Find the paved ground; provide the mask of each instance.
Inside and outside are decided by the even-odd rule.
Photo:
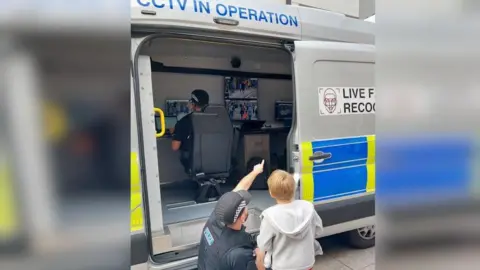
[[[342,241],[340,237],[336,236],[332,236],[321,240],[320,242],[324,251],[324,256],[318,256],[313,270],[375,270],[375,252],[374,248],[362,250],[354,249],[350,247]],[[138,265],[131,268],[133,270],[147,270],[146,264],[142,265]],[[401,267],[400,269],[414,269],[412,268],[407,268]]]
[[[314,268],[316,270],[375,270],[375,252],[374,248],[371,248],[363,250],[353,249],[343,242],[340,237],[336,236],[320,240],[320,242],[324,251],[324,256],[318,256]]]

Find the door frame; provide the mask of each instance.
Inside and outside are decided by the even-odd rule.
[[[143,85],[145,80],[141,81],[141,75],[139,63],[140,52],[142,47],[148,42],[154,39],[165,38],[181,38],[196,41],[208,41],[221,42],[231,44],[282,50],[288,51],[284,44],[291,43],[291,41],[253,37],[245,38],[240,38],[239,34],[196,34],[186,31],[172,31],[174,32],[165,31],[141,36],[136,36],[132,35],[132,53],[131,57],[133,66],[133,87],[135,102],[135,113],[137,122],[138,156],[142,189],[145,232],[149,241],[150,256],[153,258],[154,255],[170,251],[165,249],[165,246],[171,245],[171,240],[168,234],[168,230],[163,227],[163,217],[161,214],[161,198],[160,183],[154,126],[148,119],[153,116],[153,111],[149,110],[153,107],[153,97],[151,79],[147,85]],[[154,144],[146,138],[145,134],[151,133]],[[158,190],[158,197],[148,196],[155,193],[153,193],[148,190]],[[151,103],[151,106],[145,106],[144,102]],[[152,166],[152,161],[156,162],[157,166]],[[292,84],[292,93],[296,85]],[[289,151],[289,146],[287,143],[287,154]]]

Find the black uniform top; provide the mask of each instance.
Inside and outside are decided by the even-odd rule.
[[[249,234],[245,232],[245,228],[239,231],[233,230],[225,226],[220,226],[215,219],[215,215],[212,213],[203,230],[200,242],[198,261],[198,270],[256,270],[254,252],[254,246],[252,242],[252,239]]]
[[[175,127],[174,132],[172,135],[172,139],[176,141],[180,141],[181,143],[180,150],[183,152],[190,152],[192,148],[192,136],[193,128],[191,120],[191,113],[185,116],[176,123]]]
[[[255,259],[253,255],[253,251],[252,249],[244,248],[236,248],[227,253],[224,259],[224,264],[231,270],[256,270]]]

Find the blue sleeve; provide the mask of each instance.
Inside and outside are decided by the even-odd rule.
[[[226,256],[226,263],[229,267],[230,270],[256,270],[255,259],[253,255],[254,251],[251,249],[242,248],[238,248],[233,250]]]

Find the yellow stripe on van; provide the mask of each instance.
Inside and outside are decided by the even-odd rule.
[[[366,191],[369,192],[375,192],[376,183],[375,182],[376,175],[375,166],[375,160],[376,156],[375,151],[376,151],[375,146],[375,135],[371,135],[367,136],[368,151],[367,162],[367,180]]]
[[[140,172],[139,169],[137,153],[133,152],[131,154],[131,193],[136,193],[141,192]]]
[[[144,226],[143,222],[144,222],[143,214],[142,201],[142,197],[139,166],[138,164],[137,155],[134,151],[131,154],[131,232],[135,231],[142,230]]]
[[[17,227],[17,216],[15,210],[13,191],[12,180],[9,174],[7,165],[5,162],[1,162],[0,165],[0,239],[7,238],[12,235]]]
[[[47,103],[44,108],[44,128],[45,128],[44,132],[46,133],[46,138],[54,141],[58,141],[64,138],[66,134],[68,127],[68,120],[64,111],[61,107],[53,103]]]
[[[301,156],[301,183],[302,199],[313,202],[314,196],[314,190],[313,169],[313,162],[308,159],[313,155],[313,150],[311,142],[304,142],[300,144]]]

